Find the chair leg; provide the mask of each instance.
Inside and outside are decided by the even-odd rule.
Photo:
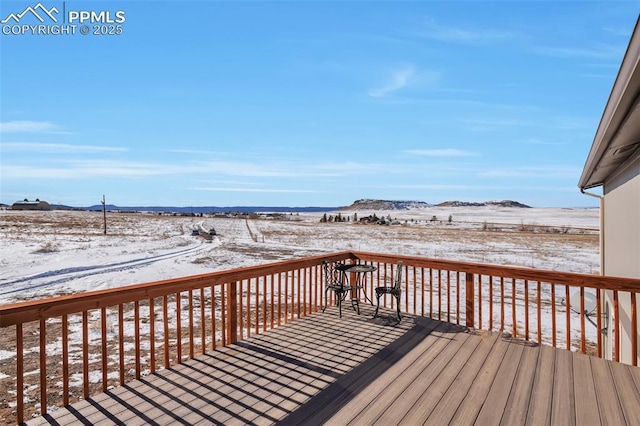
[[[400,303],[400,297],[398,294],[396,297],[396,300],[397,314],[399,322],[401,320]]]
[[[325,288],[325,303],[323,307],[322,312],[324,313],[329,302],[328,297],[328,293],[329,287]]]
[[[359,299],[355,299],[351,298],[350,300],[352,308],[356,311],[357,315],[360,315],[359,304]],[[346,295],[345,293],[345,297],[346,299]]]
[[[377,301],[376,308],[374,315],[374,318],[376,318],[378,313],[379,308],[380,300],[381,295],[377,293],[376,294]]]

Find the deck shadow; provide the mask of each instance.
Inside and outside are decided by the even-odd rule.
[[[347,404],[386,370],[410,352],[422,341],[434,331],[449,333],[462,333],[468,330],[464,327],[425,318],[415,318],[415,324],[400,337],[389,344],[332,383],[299,407],[289,415],[277,423],[281,425],[297,425],[304,424],[308,425],[323,424]]]

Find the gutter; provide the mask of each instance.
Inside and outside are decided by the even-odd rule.
[[[600,200],[600,275],[604,276],[605,274],[605,226],[605,211],[604,209],[605,205],[605,200],[604,196],[603,196],[585,191],[581,186],[580,190],[582,194],[597,198]]]

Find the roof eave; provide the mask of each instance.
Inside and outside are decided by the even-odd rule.
[[[597,130],[578,185],[579,189],[587,189],[603,185],[605,179],[595,179],[593,175],[604,154],[613,140],[618,130],[636,101],[637,95],[640,90],[640,72],[637,67],[640,56],[640,16],[639,16],[626,51]]]

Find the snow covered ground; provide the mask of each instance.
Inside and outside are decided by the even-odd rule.
[[[535,209],[484,207],[433,207],[402,211],[355,212],[358,218],[370,215],[397,220],[401,225],[362,225],[353,221],[354,212],[342,212],[350,221],[339,223],[319,223],[323,213],[285,214],[278,220],[262,216],[254,218],[190,217],[137,213],[108,213],[106,236],[101,212],[52,211],[48,212],[0,211],[0,305],[23,300],[109,288],[210,272],[342,250],[352,250],[404,254],[444,259],[521,266],[570,272],[597,273],[599,268],[598,237],[599,214],[597,209]],[[215,229],[217,233],[211,240],[192,235],[192,229]]]

